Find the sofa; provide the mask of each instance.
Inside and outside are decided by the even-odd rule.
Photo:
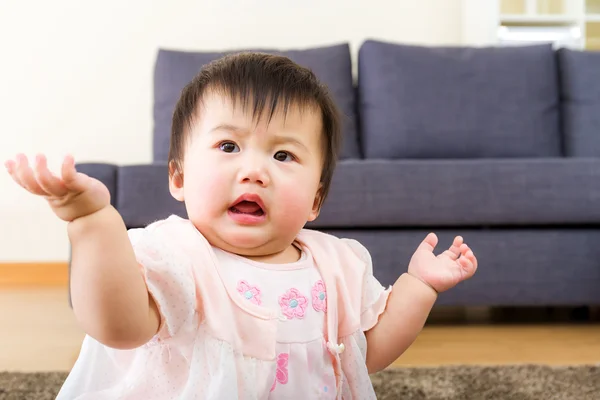
[[[440,296],[438,304],[452,306],[577,306],[600,305],[600,53],[554,48],[550,43],[507,47],[418,46],[368,39],[360,45],[355,66],[348,43],[296,50],[251,49],[286,55],[311,69],[330,89],[343,115],[343,148],[330,191],[319,218],[305,227],[359,240],[371,251],[375,275],[385,285],[391,285],[406,268],[414,249],[429,231],[436,232],[440,240],[438,252],[448,246],[455,235],[462,235],[480,259],[476,276]],[[172,198],[168,190],[167,160],[171,113],[182,87],[195,75],[202,65],[226,53],[180,51],[159,49],[154,67],[153,162],[147,165],[77,164],[79,170],[103,181],[111,191],[112,202],[129,228],[141,227],[172,214],[187,217],[183,205]]]

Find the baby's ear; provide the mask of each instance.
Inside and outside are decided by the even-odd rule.
[[[323,186],[321,182],[317,191],[313,204],[312,209],[309,215],[308,221],[314,221],[318,216],[319,215],[322,203],[322,194]]]
[[[183,180],[183,175],[180,171],[180,169],[174,161],[169,161],[169,189],[171,194],[176,200],[180,201],[184,201]]]

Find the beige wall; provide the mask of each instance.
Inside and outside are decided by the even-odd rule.
[[[151,160],[151,106],[152,70],[156,49],[160,46],[191,50],[255,47],[304,47],[350,41],[354,51],[366,37],[409,43],[436,44],[455,44],[461,41],[461,0],[335,0],[323,1],[257,0],[253,1],[127,0],[82,1],[78,0],[2,0],[0,6],[0,159],[4,161],[19,151],[33,157],[38,152],[47,153],[52,170],[56,170],[64,154],[72,153],[78,161],[104,161],[122,164],[143,163]],[[6,173],[0,173],[0,262],[23,261],[59,261],[68,259],[68,243],[63,222],[54,217],[42,199],[27,194],[12,182]]]

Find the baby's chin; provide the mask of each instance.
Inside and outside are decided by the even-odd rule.
[[[279,252],[286,248],[289,244],[284,243],[273,236],[263,229],[257,228],[215,229],[212,227],[198,227],[198,229],[205,237],[211,245],[221,249],[241,256],[254,257],[259,257]]]

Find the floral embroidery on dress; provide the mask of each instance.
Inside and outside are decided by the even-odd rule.
[[[280,353],[277,358],[277,366],[276,377],[270,390],[272,392],[275,388],[278,381],[281,384],[286,384],[288,381],[288,365],[289,353]]]
[[[295,317],[298,318],[303,318],[305,314],[306,308],[309,300],[296,289],[294,288],[288,290],[285,294],[279,297],[279,304],[281,308],[282,312],[287,318],[291,319]]]
[[[261,301],[260,297],[261,293],[260,289],[258,287],[249,285],[245,280],[241,280],[237,286],[237,291],[249,301],[257,305],[261,305]]]
[[[311,291],[312,297],[312,304],[315,311],[321,311],[326,312],[327,308],[326,295],[326,291],[325,286],[322,280],[316,282]]]

